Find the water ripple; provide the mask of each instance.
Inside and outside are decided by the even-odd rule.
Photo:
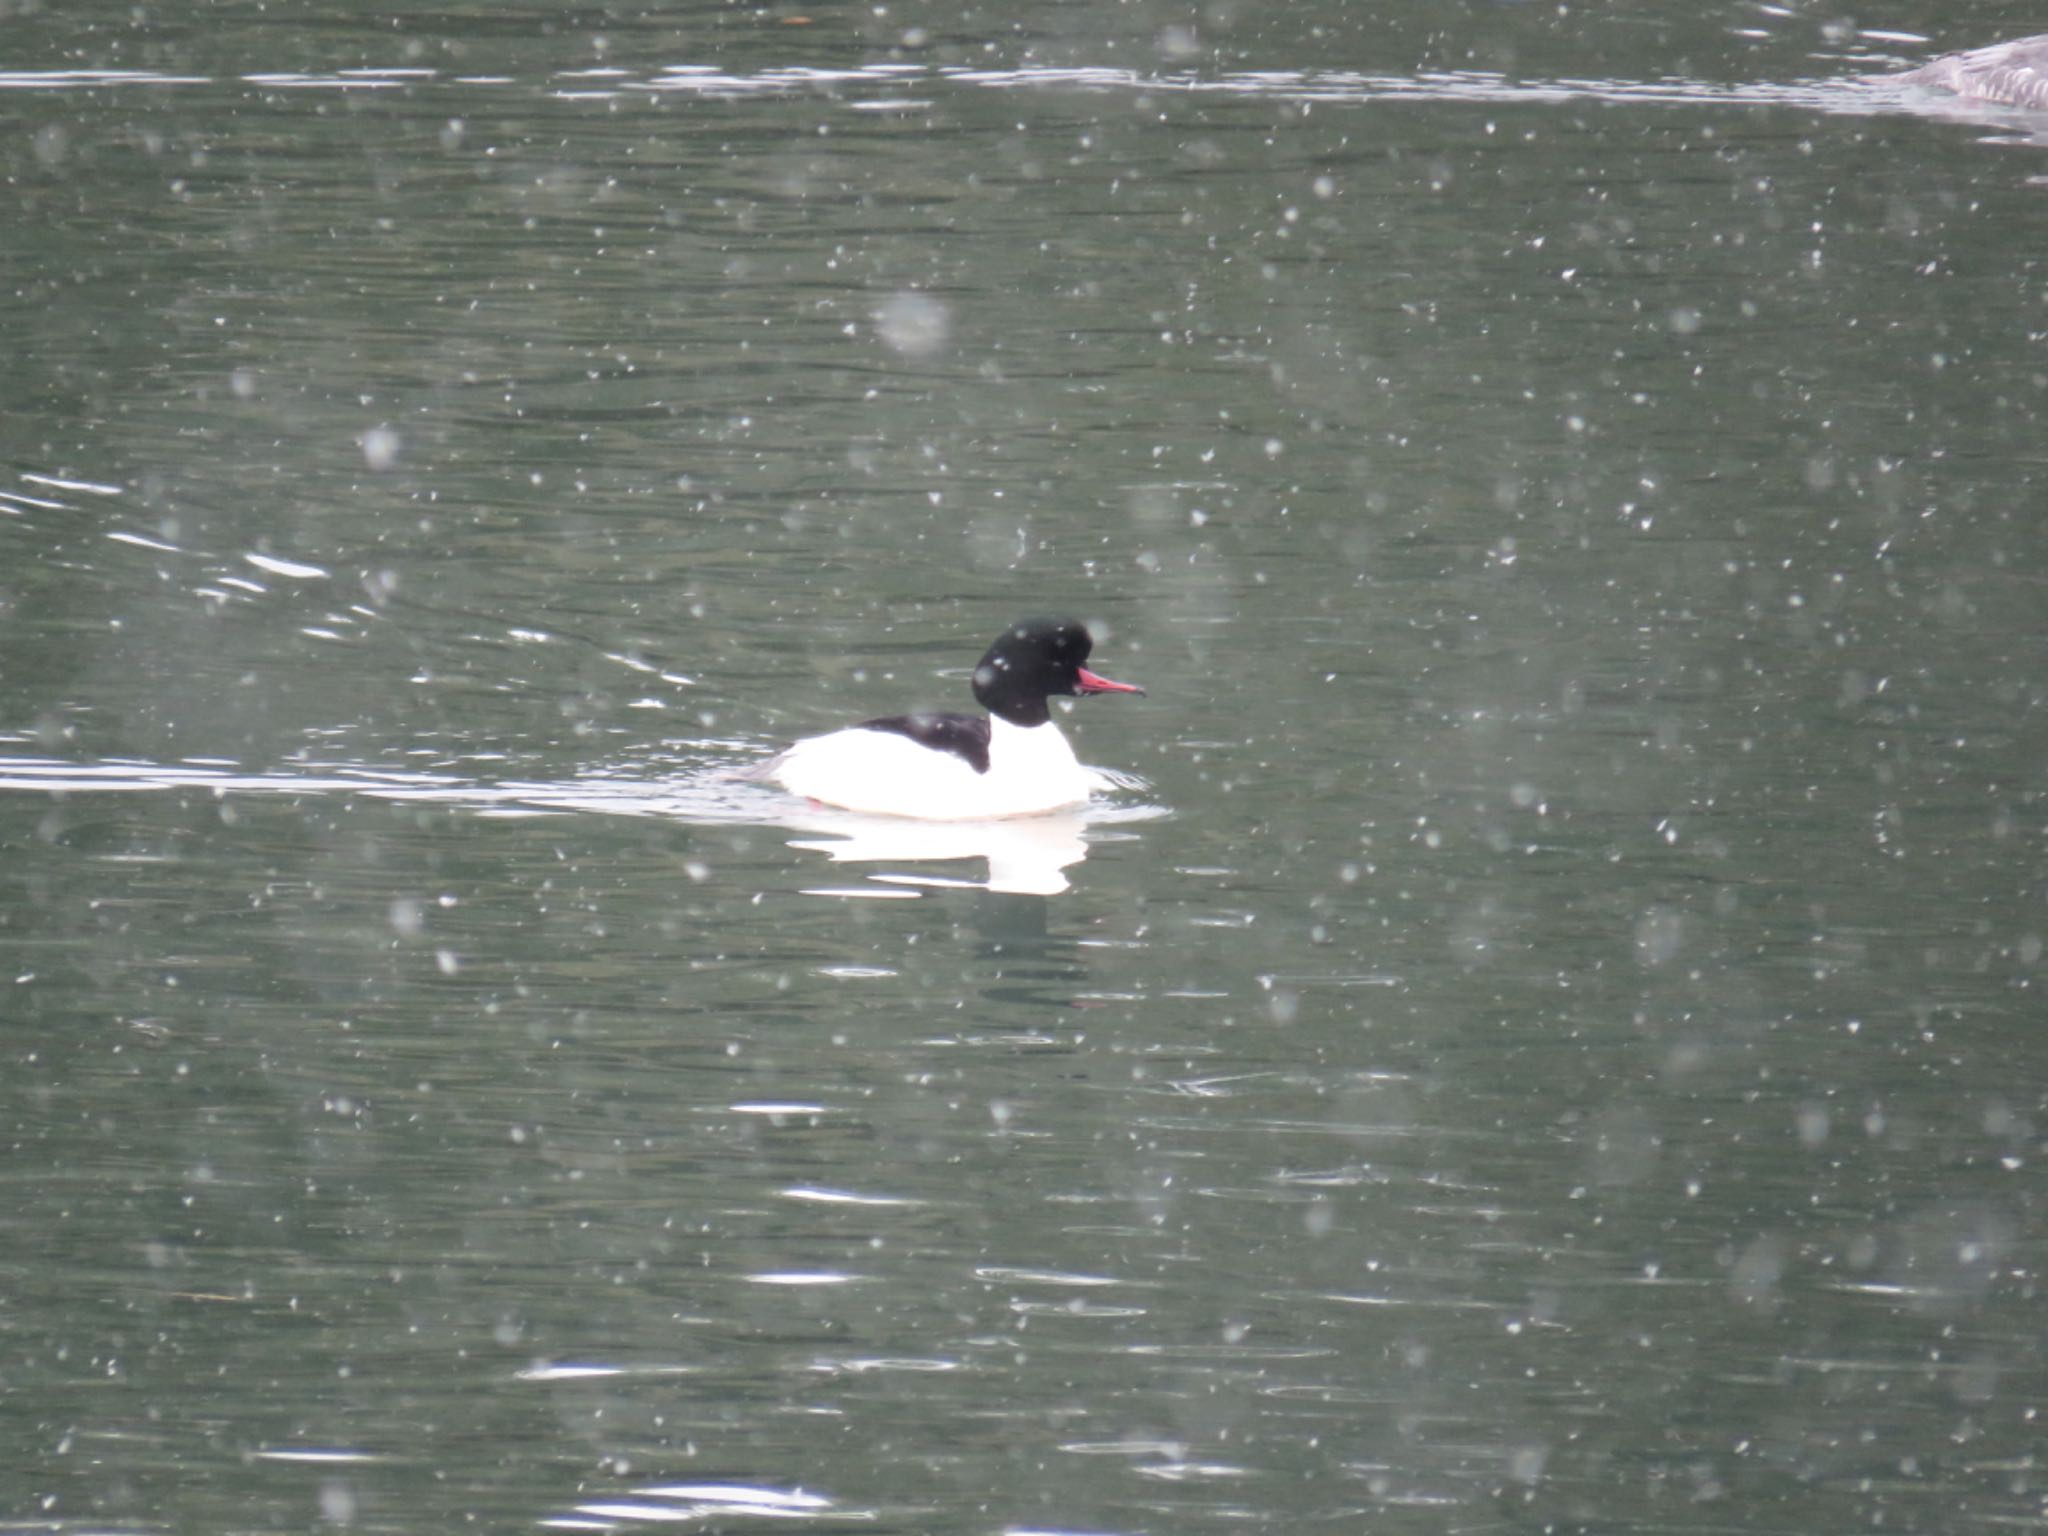
[[[1519,104],[1579,101],[1676,105],[1789,106],[1838,115],[1953,110],[1935,93],[1897,85],[1889,75],[1852,75],[1787,82],[1720,82],[1674,77],[1637,81],[1591,78],[1523,79],[1482,71],[1426,71],[1403,75],[1308,69],[1158,72],[1103,66],[1025,66],[1000,69],[881,62],[842,68],[788,65],[743,73],[707,65],[673,65],[640,74],[618,67],[558,71],[533,84],[557,100],[604,100],[626,95],[688,95],[733,99],[864,92],[840,104],[854,111],[917,110],[929,101],[913,94],[943,87],[1007,91],[1077,91],[1108,94],[1252,97],[1286,102],[1357,103],[1408,101]],[[329,72],[260,71],[222,77],[129,70],[0,71],[0,90],[60,91],[238,85],[262,91],[359,91],[517,85],[517,78],[466,76],[419,67],[348,68]],[[1847,60],[1851,69],[1892,60]]]

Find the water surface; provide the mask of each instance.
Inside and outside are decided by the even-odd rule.
[[[278,6],[108,24],[41,14],[4,78],[12,362],[0,375],[0,1131],[14,1188],[0,1270],[0,1512],[38,1530],[810,1527],[908,1531],[2004,1529],[2038,1522],[2042,880],[2042,184],[2038,122],[1854,82],[1932,48],[1776,14],[1287,9],[1031,8],[994,13],[690,11],[589,26],[513,9],[377,28]],[[967,666],[1004,622],[1046,608],[1088,618],[1105,668],[1150,690],[1069,715],[1084,758],[1135,777],[1084,817],[962,834],[847,823],[730,776],[794,734],[964,696]]]

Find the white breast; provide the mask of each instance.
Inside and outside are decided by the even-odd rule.
[[[928,747],[896,732],[851,728],[797,742],[770,765],[766,776],[790,791],[827,805],[863,812],[938,820],[975,820],[1039,814],[1083,803],[1102,780],[1080,764],[1055,723],[1026,728],[991,719],[990,768],[981,774],[957,754]]]

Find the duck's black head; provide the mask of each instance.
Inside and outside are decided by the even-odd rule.
[[[974,696],[990,713],[1022,727],[1040,726],[1050,720],[1048,698],[1106,692],[1143,693],[1141,688],[1100,677],[1084,667],[1094,644],[1085,626],[1074,619],[1029,618],[1013,624],[993,642],[973,673]]]

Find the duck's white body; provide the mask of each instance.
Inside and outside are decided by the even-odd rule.
[[[994,715],[989,721],[988,769],[981,773],[961,754],[938,748],[893,731],[855,726],[796,742],[766,767],[765,776],[792,792],[823,804],[858,812],[945,821],[983,820],[1044,814],[1082,804],[1109,781],[1080,763],[1056,722],[1023,728]]]

